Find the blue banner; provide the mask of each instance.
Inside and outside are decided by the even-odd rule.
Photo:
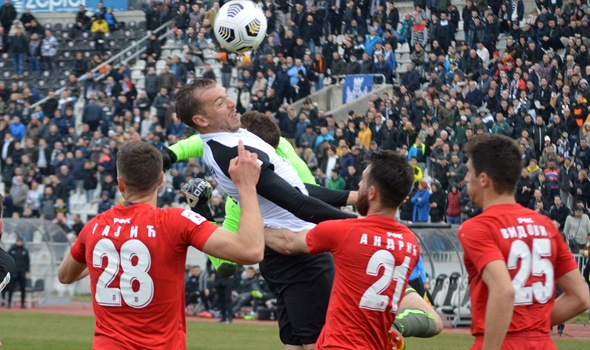
[[[96,9],[100,0],[13,0],[12,2],[18,13],[24,13],[26,7],[30,8],[32,13],[51,12],[75,12],[79,11],[79,5],[85,5],[88,11],[92,11]],[[106,8],[112,7],[114,11],[124,11],[128,10],[128,0],[102,0]]]
[[[367,94],[372,90],[373,79],[373,75],[357,75],[353,76],[346,76],[342,94],[343,104],[346,104]]]

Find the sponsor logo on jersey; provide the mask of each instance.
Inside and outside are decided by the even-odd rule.
[[[130,224],[131,222],[131,218],[126,218],[122,219],[118,218],[114,218],[114,224]]]
[[[530,224],[534,223],[533,219],[531,218],[517,218],[518,223],[520,224],[527,223],[525,224]]]

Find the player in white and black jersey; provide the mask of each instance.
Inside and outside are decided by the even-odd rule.
[[[340,211],[317,199],[307,196],[306,188],[297,175],[296,171],[284,160],[278,156],[272,147],[250,132],[240,128],[240,119],[235,108],[236,104],[215,81],[206,79],[198,79],[184,87],[176,94],[176,114],[183,122],[199,131],[204,143],[204,160],[223,190],[239,203],[240,199],[227,173],[229,162],[236,154],[238,140],[242,139],[247,149],[252,152],[256,152],[263,166],[257,188],[264,222],[266,226],[277,228],[288,228],[294,231],[306,229],[323,220],[350,218],[355,215]],[[277,296],[280,310],[279,315],[280,337],[290,350],[307,345],[310,349],[315,342],[323,325],[334,271],[331,255],[287,257],[266,248],[265,259],[260,265],[261,272]]]

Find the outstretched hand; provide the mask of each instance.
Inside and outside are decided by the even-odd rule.
[[[242,140],[239,140],[238,149],[238,156],[230,161],[229,169],[228,169],[230,176],[236,185],[237,186],[242,186],[246,187],[250,186],[255,187],[258,183],[261,167],[261,163],[258,159],[258,154],[246,150]]]

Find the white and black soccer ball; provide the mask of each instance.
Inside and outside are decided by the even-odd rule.
[[[235,0],[224,4],[219,10],[216,16],[214,24],[214,32],[218,42],[222,47],[231,52],[240,53],[252,50],[260,45],[266,35],[267,27],[267,21],[263,10],[251,1],[247,0]]]

